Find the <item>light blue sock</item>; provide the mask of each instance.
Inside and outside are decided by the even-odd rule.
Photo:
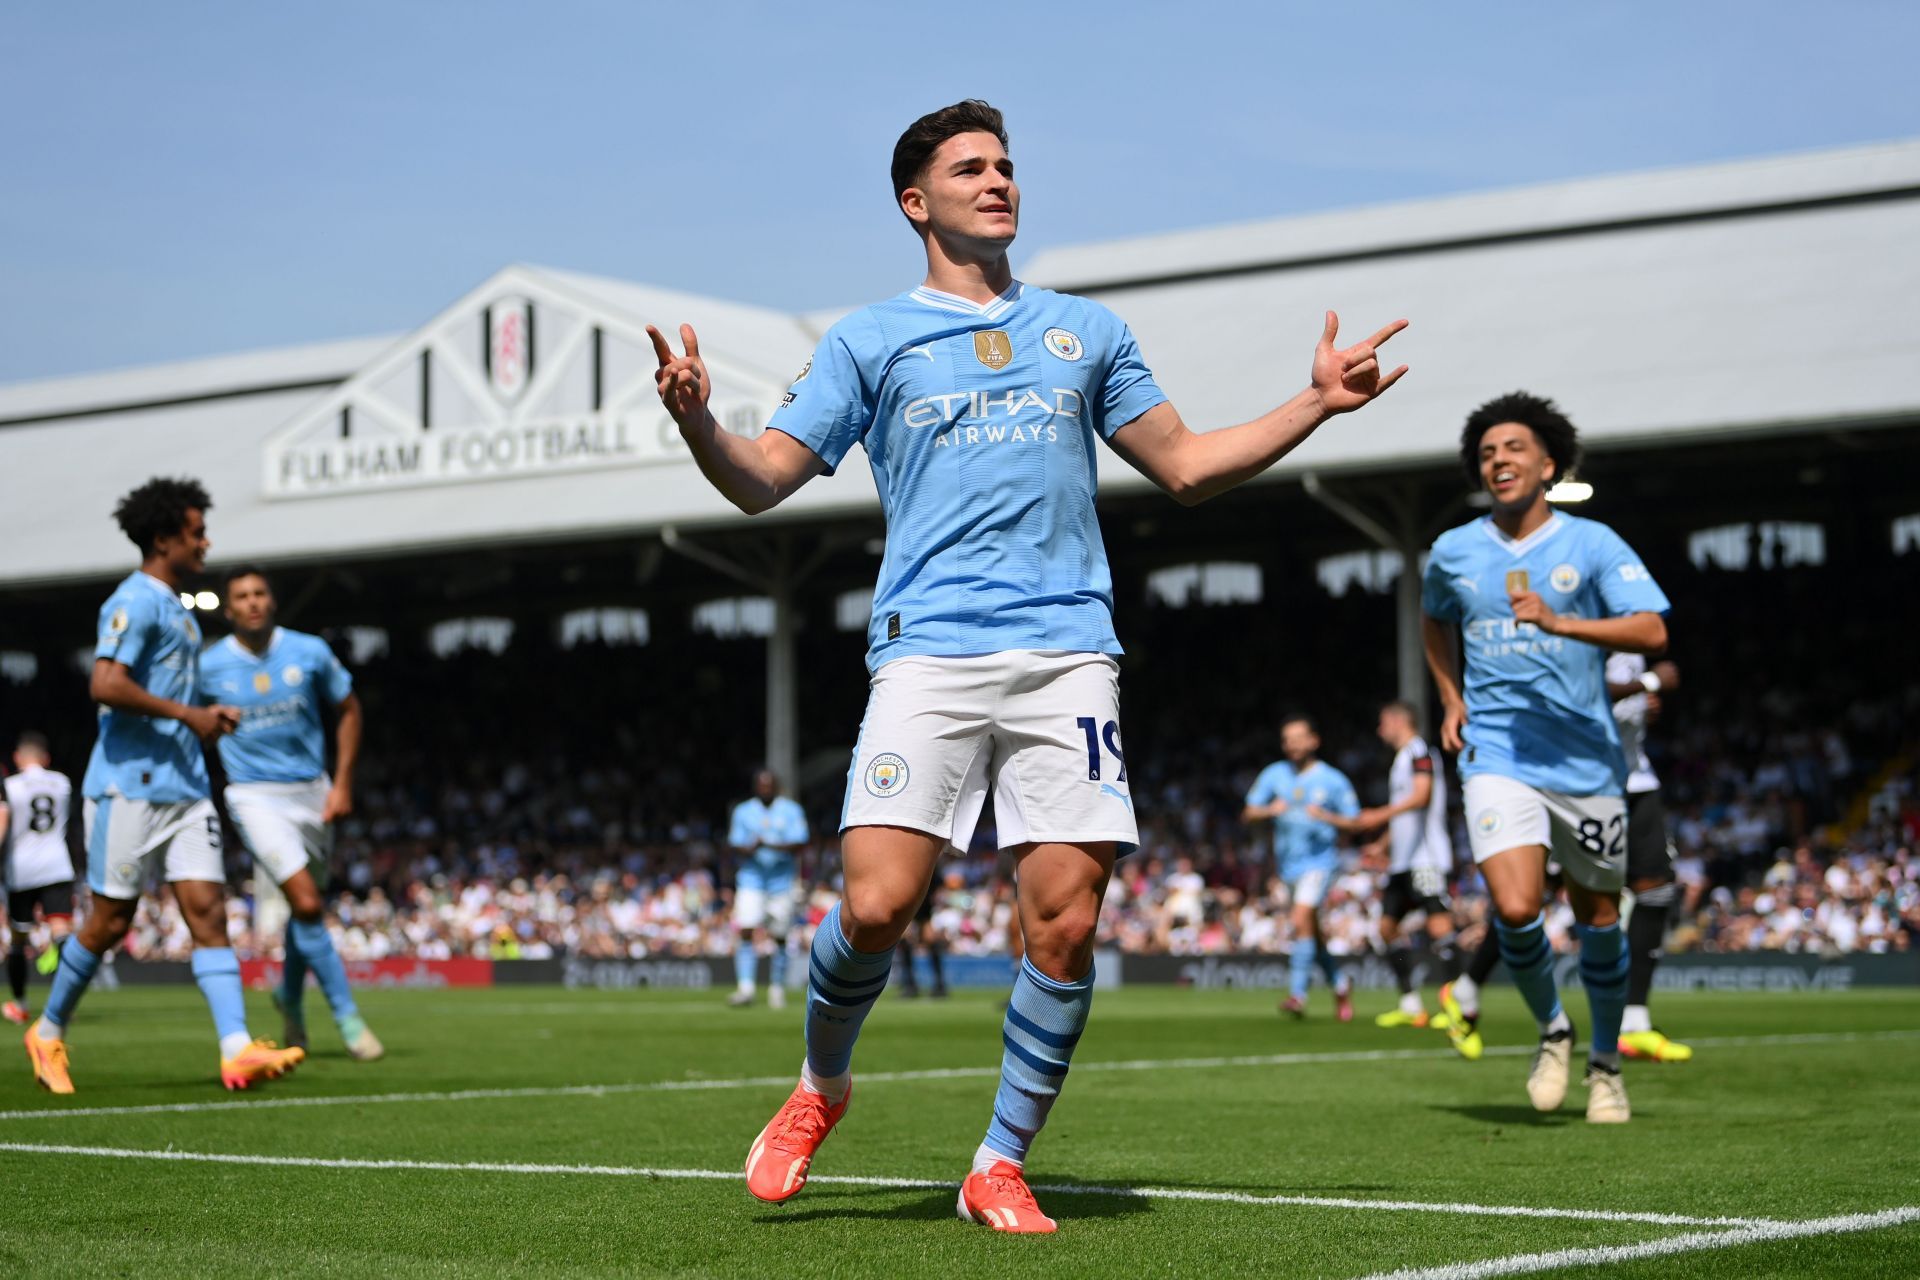
[[[283,942],[283,974],[279,993],[282,1006],[289,1016],[298,1022],[303,1019],[302,1006],[309,967],[293,935],[291,919]]]
[[[305,921],[296,918],[289,923],[288,939],[314,974],[338,1024],[359,1016],[343,962],[335,949],[323,920]]]
[[[755,948],[750,936],[742,935],[737,942],[734,958],[734,964],[737,986],[742,990],[754,988],[755,984],[757,958]]]
[[[789,968],[788,939],[784,937],[778,937],[773,940],[774,944],[769,963],[769,985],[773,988],[784,988]]]
[[[1001,1079],[984,1145],[1018,1164],[1024,1162],[1031,1143],[1044,1124],[1068,1072],[1071,1056],[1086,1024],[1093,997],[1094,973],[1070,983],[1054,981],[1024,961],[1008,1004],[1003,1031],[1004,1050]]]
[[[1341,989],[1339,957],[1328,948],[1321,946],[1316,948],[1316,958],[1329,987],[1336,992]]]
[[[808,1067],[817,1078],[827,1079],[845,1075],[850,1068],[852,1051],[863,1020],[887,984],[893,964],[893,947],[873,954],[856,950],[842,931],[840,906],[836,905],[816,930],[811,951],[805,1033]]]
[[[1291,996],[1304,1000],[1307,996],[1318,949],[1314,939],[1307,937],[1294,939],[1289,960]]]
[[[45,1021],[53,1027],[64,1027],[97,971],[102,957],[87,949],[75,935],[69,935],[60,950],[58,964],[42,1014]]]
[[[191,969],[210,1009],[225,1053],[225,1045],[235,1036],[250,1039],[246,1022],[239,963],[231,947],[197,948],[192,952]]]
[[[1530,1010],[1544,1029],[1562,1014],[1562,1010],[1553,975],[1553,958],[1542,914],[1526,925],[1517,928],[1497,919],[1495,923],[1501,955]]]
[[[1593,1020],[1589,1057],[1611,1064],[1617,1057],[1619,1030],[1626,1002],[1629,967],[1629,956],[1623,931],[1617,922],[1604,928],[1576,924],[1575,930],[1580,942],[1579,967],[1582,983],[1586,989]]]

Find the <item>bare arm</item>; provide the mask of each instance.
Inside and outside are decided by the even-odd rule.
[[[1248,825],[1276,817],[1285,812],[1288,806],[1284,801],[1276,800],[1268,804],[1259,806],[1249,805],[1244,807],[1241,816],[1241,822]]]
[[[1415,774],[1407,798],[1365,811],[1360,816],[1369,825],[1377,825],[1401,814],[1423,810],[1428,804],[1432,796],[1433,780],[1431,774]]]
[[[782,431],[770,430],[751,440],[724,431],[708,409],[712,383],[699,352],[697,336],[690,324],[679,327],[686,354],[675,357],[665,337],[651,324],[647,329],[660,365],[655,377],[658,394],[673,417],[702,474],[726,498],[749,516],[771,509],[826,468],[823,460],[804,444]]]
[[[1545,633],[1586,642],[1605,649],[1632,653],[1649,654],[1661,652],[1668,646],[1667,625],[1660,614],[1644,611],[1611,618],[1585,619],[1558,614],[1534,591],[1510,593],[1510,600],[1516,620],[1533,624]]]
[[[1441,729],[1441,747],[1448,752],[1457,753],[1464,747],[1462,731],[1467,715],[1460,683],[1459,633],[1456,626],[1423,614],[1422,625],[1426,660],[1443,707],[1443,721]]]
[[[1367,811],[1349,817],[1315,806],[1310,806],[1307,811],[1309,816],[1332,827],[1341,834],[1352,836],[1370,830],[1380,824],[1376,821],[1370,821]]]
[[[157,719],[177,720],[185,724],[204,742],[211,743],[235,728],[240,714],[234,707],[219,704],[201,707],[160,698],[152,694],[137,682],[126,665],[108,658],[96,658],[90,680],[90,695],[96,703],[118,710]]]
[[[339,704],[335,732],[335,767],[332,786],[323,809],[323,822],[330,823],[351,814],[353,810],[353,778],[363,734],[363,706],[356,693],[349,693]]]
[[[1236,426],[1198,433],[1190,430],[1170,403],[1162,403],[1116,431],[1110,441],[1117,453],[1183,505],[1193,505],[1224,492],[1267,470],[1332,416],[1360,408],[1388,389],[1408,370],[1404,365],[1382,378],[1376,349],[1406,326],[1406,320],[1395,321],[1361,344],[1343,350],[1334,348],[1339,319],[1331,310],[1313,360],[1311,386],[1260,418]]]

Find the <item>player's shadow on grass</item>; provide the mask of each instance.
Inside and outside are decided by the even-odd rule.
[[[896,1221],[930,1221],[956,1218],[956,1189],[946,1188],[914,1193],[904,1202],[890,1199],[888,1188],[814,1187],[808,1191],[806,1201],[811,1207],[793,1210],[771,1210],[755,1215],[754,1222],[781,1225],[855,1219],[878,1219]],[[1151,1212],[1152,1206],[1143,1196],[1088,1193],[1040,1193],[1044,1208],[1058,1218],[1116,1218]]]
[[[1483,1123],[1529,1127],[1557,1127],[1570,1123],[1569,1115],[1562,1112],[1539,1112],[1528,1106],[1513,1104],[1437,1104],[1432,1109],[1437,1111],[1450,1112]]]

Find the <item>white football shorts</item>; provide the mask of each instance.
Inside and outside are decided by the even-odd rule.
[[[739,930],[765,929],[769,935],[783,939],[790,931],[795,914],[799,893],[798,884],[790,879],[784,886],[770,889],[747,886],[736,886],[733,904],[733,925]]]
[[[1535,787],[1511,778],[1479,773],[1464,780],[1463,801],[1472,852],[1476,865],[1505,850],[1526,846],[1545,846],[1550,861],[1558,864],[1573,881],[1592,891],[1618,894],[1625,881],[1627,809],[1623,794],[1575,796]]]
[[[276,885],[282,885],[301,870],[313,869],[318,880],[324,876],[324,868],[332,848],[332,829],[323,819],[325,802],[332,784],[326,776],[309,781],[289,783],[267,782],[231,783],[224,792],[230,817],[259,868],[264,869]]]
[[[93,893],[112,899],[137,900],[152,869],[158,865],[166,882],[193,881],[225,883],[225,872],[218,815],[210,798],[179,802],[156,802],[113,795],[85,801],[84,820],[88,853],[88,883]]]
[[[871,676],[869,701],[850,769],[841,828],[876,825],[905,827],[943,837],[957,850],[966,851],[990,788],[994,797],[998,844],[1003,849],[1031,842],[1118,843],[1121,855],[1132,852],[1139,840],[1119,730],[1118,664],[1105,654],[1014,650],[976,657],[903,657],[887,663]]]

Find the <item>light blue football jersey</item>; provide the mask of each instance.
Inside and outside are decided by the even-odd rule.
[[[1273,820],[1275,850],[1283,878],[1290,879],[1308,866],[1333,862],[1338,831],[1329,824],[1312,817],[1305,811],[1312,805],[1343,817],[1354,817],[1360,810],[1357,794],[1350,780],[1340,770],[1318,759],[1299,772],[1291,763],[1283,760],[1270,764],[1258,776],[1246,796],[1246,806],[1259,806],[1283,799],[1289,808]]]
[[[171,587],[138,570],[119,584],[100,610],[95,656],[125,664],[135,682],[157,698],[189,704],[193,701],[202,636],[198,624]],[[201,745],[193,731],[179,720],[152,718],[101,706],[98,710],[98,734],[83,782],[84,797],[97,800],[112,795],[158,803],[176,803],[204,798],[209,795],[209,780]]]
[[[852,314],[830,328],[769,423],[811,448],[832,470],[858,442],[868,455],[889,530],[869,630],[869,668],[908,655],[975,656],[1017,649],[1120,653],[1113,626],[1110,570],[1095,513],[1096,444],[1165,400],[1126,326],[1101,304],[1017,283],[986,305],[922,287]]]
[[[1619,794],[1628,775],[1603,677],[1606,651],[1585,642],[1549,635],[1514,619],[1509,602],[1508,576],[1519,572],[1555,613],[1589,620],[1641,612],[1668,613],[1670,603],[1635,553],[1609,526],[1556,511],[1546,523],[1522,540],[1510,539],[1486,516],[1442,534],[1433,545],[1424,578],[1423,605],[1429,617],[1461,625],[1467,721],[1461,763],[1462,778],[1489,773],[1572,795]]]
[[[302,782],[317,779],[326,773],[326,745],[321,706],[335,707],[353,691],[352,678],[323,639],[313,635],[277,626],[263,654],[255,655],[232,635],[208,647],[202,656],[198,698],[202,703],[235,705],[242,713],[236,731],[218,740],[221,761],[229,782]]]
[[[762,843],[801,844],[809,840],[809,827],[803,808],[793,799],[779,795],[769,804],[763,804],[756,796],[737,804],[732,813],[728,842],[737,850],[750,850],[749,861],[761,875],[770,879],[793,876],[795,862],[794,855],[788,851],[769,848]]]

